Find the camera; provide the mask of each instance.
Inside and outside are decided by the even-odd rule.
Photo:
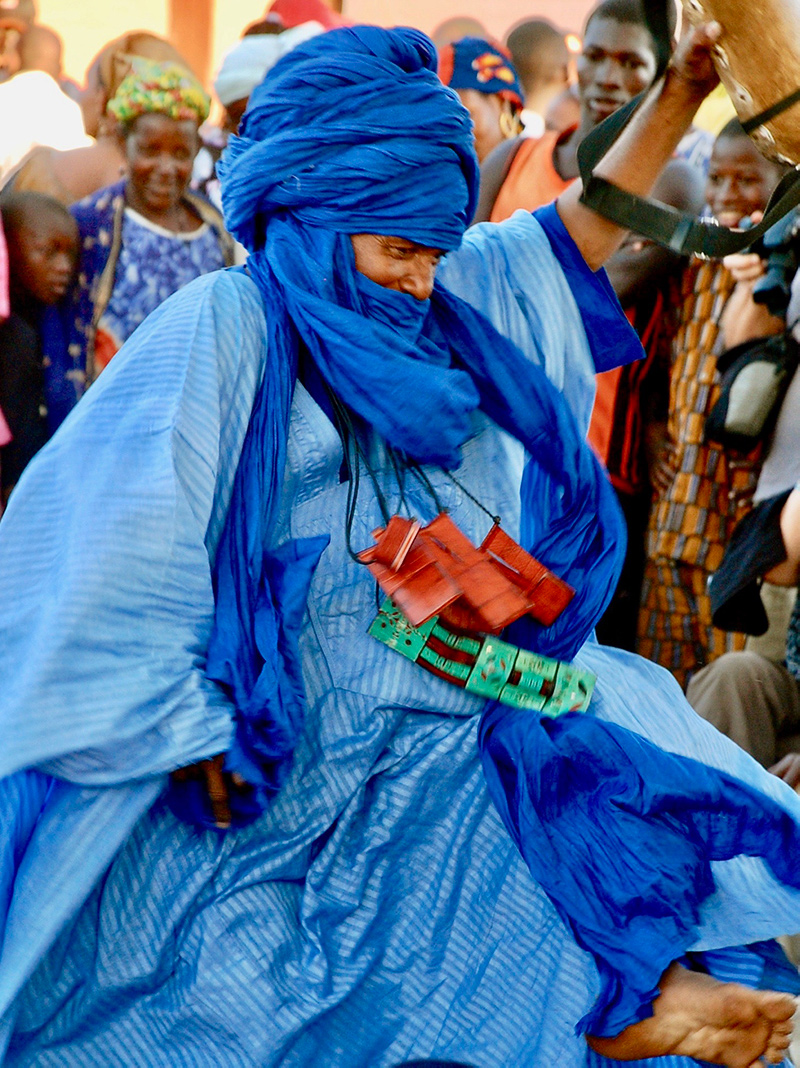
[[[800,209],[795,208],[771,228],[747,250],[756,253],[766,262],[765,274],[755,283],[752,296],[755,302],[764,305],[773,316],[785,317],[790,298],[791,284],[800,263]]]

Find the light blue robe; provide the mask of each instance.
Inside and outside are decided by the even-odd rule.
[[[0,959],[0,1010],[9,1066],[305,1066],[382,1068],[413,1057],[445,1057],[487,1068],[600,1065],[573,1029],[598,992],[596,969],[533,881],[488,799],[475,741],[482,701],[431,676],[366,636],[376,609],[375,582],[347,556],[340,442],[334,427],[301,384],[295,390],[277,540],[332,534],[313,580],[300,646],[308,701],[306,724],[289,781],[268,812],[249,828],[224,835],[197,832],[175,818],[160,797],[169,770],[225,750],[231,738],[231,708],[202,670],[214,610],[210,575],[251,407],[266,357],[264,316],[257,288],[242,272],[221,272],[190,284],[147,320],[26,472],[0,528],[0,903],[9,905]],[[578,308],[544,234],[531,216],[520,214],[505,224],[474,229],[442,268],[444,283],[475,304],[562,388],[585,426],[593,393],[593,367]],[[589,643],[577,659],[599,675],[591,712],[646,735],[671,751],[697,757],[753,783],[800,817],[798,797],[690,711],[671,676],[639,658]],[[781,888],[759,861],[743,859],[714,865],[719,890],[704,906],[698,949],[737,945],[800,929],[800,895]],[[514,535],[518,530],[522,449],[479,413],[456,476]],[[490,520],[441,470],[428,470],[438,496],[468,536],[480,541]],[[381,518],[369,480],[364,476],[352,531],[353,548],[367,546]],[[423,520],[436,514],[432,497],[409,475],[406,504]],[[376,442],[373,459],[393,507],[400,496]],[[757,982],[760,969],[732,960],[731,976]],[[685,1058],[661,1058],[653,1068],[686,1067]]]

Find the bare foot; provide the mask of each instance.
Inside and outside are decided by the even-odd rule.
[[[720,982],[707,975],[688,971],[674,963],[662,976],[659,995],[653,1003],[654,1016],[628,1027],[615,1038],[586,1037],[590,1046],[601,1055],[624,1061],[672,1054],[693,1057],[728,1068],[763,1068],[763,1064],[780,1064],[789,1046],[792,1033],[792,1017],[797,1006],[794,997],[778,992],[758,991],[736,984]]]

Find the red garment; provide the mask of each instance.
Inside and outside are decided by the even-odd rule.
[[[503,184],[498,193],[490,217],[490,221],[499,222],[509,217],[518,209],[532,211],[552,202],[571,184],[571,180],[566,180],[559,175],[554,166],[553,156],[556,145],[561,138],[573,132],[569,130],[566,135],[553,131],[546,131],[541,138],[524,138],[516,153]]]
[[[2,219],[0,215],[0,323],[10,316],[9,294],[9,271],[7,249],[2,226]]]
[[[645,424],[652,418],[666,418],[669,383],[669,363],[670,347],[674,331],[669,305],[670,287],[667,283],[656,295],[653,301],[627,309],[626,314],[641,340],[645,353],[644,359],[596,375],[596,393],[587,440],[603,463],[616,489],[628,494],[642,493],[648,490],[649,484],[644,443]]]
[[[333,10],[322,0],[274,0],[265,13],[265,18],[271,21],[279,22],[286,30],[310,21],[316,21],[320,23],[328,30],[340,27],[353,25],[352,20],[348,20]]]

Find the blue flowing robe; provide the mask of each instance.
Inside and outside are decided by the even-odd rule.
[[[307,695],[306,725],[288,782],[268,812],[250,827],[221,836],[180,823],[161,798],[167,771],[227,749],[233,710],[202,671],[213,615],[211,570],[254,397],[267,356],[261,297],[244,272],[204,277],[172,298],[141,327],[24,476],[0,528],[0,723],[0,892],[5,920],[0,965],[0,1036],[13,1066],[390,1066],[404,1059],[437,1056],[488,1068],[605,1065],[573,1031],[598,994],[596,969],[526,868],[489,800],[475,740],[482,701],[426,673],[365,635],[376,608],[375,583],[346,553],[340,437],[302,384],[295,391],[277,541],[331,534],[314,577],[302,627],[301,656]],[[563,389],[583,425],[588,421],[594,369],[583,321],[567,278],[535,218],[521,214],[501,225],[476,228],[442,266],[444,283],[479,308]],[[692,712],[671,677],[648,661],[589,642],[577,659],[599,677],[590,712],[742,778],[800,817],[798,797]],[[716,950],[800,929],[800,895],[779,886],[760,861],[741,858],[713,865],[718,890],[703,906],[696,950]],[[523,455],[518,445],[477,412],[457,478],[516,534]],[[438,495],[470,538],[481,539],[489,520],[442,471],[430,470]],[[761,957],[736,951],[717,955],[714,973],[758,985],[764,977]],[[351,536],[355,548],[367,544],[381,516],[368,480],[363,480]],[[405,496],[421,519],[433,517],[431,496],[409,475]],[[372,459],[392,503],[398,490],[376,441]],[[675,1057],[652,1060],[653,1068],[682,1068],[694,1062]]]

